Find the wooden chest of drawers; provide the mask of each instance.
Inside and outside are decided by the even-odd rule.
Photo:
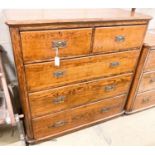
[[[18,78],[20,91],[21,103],[25,118],[25,125],[28,143],[37,142],[45,139],[50,138],[83,128],[120,115],[124,113],[124,107],[140,54],[140,51],[150,17],[139,14],[131,15],[130,12],[118,9],[101,9],[97,10],[88,10],[62,11],[58,12],[52,11],[47,20],[12,20],[7,22],[10,28],[11,35]],[[55,57],[57,53],[60,58],[60,66],[55,66]]]
[[[142,50],[141,55],[134,80],[133,83],[129,97],[126,107],[126,113],[131,113],[149,108],[155,106],[155,31],[153,32],[148,32],[148,34],[146,36]]]

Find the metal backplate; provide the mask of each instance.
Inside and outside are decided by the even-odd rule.
[[[106,92],[111,91],[115,89],[115,85],[108,85],[104,87],[104,89]]]
[[[63,71],[55,71],[53,74],[54,77],[58,78],[63,77],[65,72]]]
[[[65,98],[65,96],[59,96],[55,98],[54,97],[53,102],[54,104],[58,104],[64,102]]]
[[[107,112],[112,108],[109,107],[107,108],[103,108],[101,109],[101,113]]]
[[[111,68],[119,66],[121,64],[118,62],[112,62],[110,63],[110,67],[113,67]]]
[[[52,44],[52,48],[63,48],[67,46],[67,41],[63,40],[56,40],[58,41],[53,41]]]
[[[121,35],[119,35],[115,37],[115,41],[118,42],[124,42],[125,41],[125,37]]]
[[[143,102],[144,104],[149,102],[151,100],[149,98],[145,98],[142,100],[142,104]]]
[[[48,128],[55,128],[64,126],[67,122],[68,121],[63,120],[59,120],[61,121],[56,122],[52,125],[48,126]]]

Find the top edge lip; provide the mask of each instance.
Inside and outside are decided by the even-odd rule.
[[[133,21],[137,20],[137,21],[141,20],[148,21],[152,19],[152,16],[143,14],[144,13],[135,12],[134,15],[131,15],[131,11],[130,11],[123,9],[96,9],[97,12],[98,11],[99,11],[99,15],[101,15],[100,17],[96,17],[98,16],[97,14],[94,18],[89,15],[89,13],[93,15],[95,14],[94,11],[95,9],[84,9],[87,12],[84,12],[84,17],[77,16],[77,15],[79,11],[79,15],[83,10],[79,9],[75,10],[75,19],[73,14],[73,17],[63,18],[60,14],[58,16],[52,17],[48,16],[44,18],[38,17],[38,19],[30,19],[32,18],[22,19],[23,18],[16,19],[16,15],[14,18],[10,19],[8,19],[8,21],[6,16],[6,21],[5,23],[10,26],[27,25],[32,25],[47,24],[51,24],[68,23],[76,23],[83,22],[81,23],[88,22],[106,22],[115,21],[113,22],[120,21]],[[56,11],[62,13],[62,15],[63,17],[63,12],[69,14],[70,9],[65,9],[67,10],[61,9],[55,10],[51,10],[50,9],[51,13]],[[104,17],[104,12],[106,16],[108,13],[103,11],[105,10],[109,11],[109,14],[112,14],[111,18],[110,16],[108,16]],[[120,15],[120,16],[119,18],[119,15],[113,16],[114,13],[118,11]],[[128,14],[124,16],[121,16],[121,14],[122,14],[124,13],[123,12]],[[101,13],[103,13],[103,17],[102,15]],[[86,17],[85,15],[86,13]],[[88,17],[87,15],[88,13]],[[65,14],[64,15],[65,17]]]
[[[63,20],[65,19],[55,20],[45,20],[47,21],[41,20],[8,20],[4,23],[9,26],[28,25],[32,25],[47,24],[53,24],[68,23],[76,23],[83,22],[81,23],[90,22],[112,22],[112,21],[114,22],[119,21],[117,22],[122,21],[143,21],[141,20],[149,21],[153,18],[152,17],[148,18],[142,18],[126,19],[98,19],[100,18],[96,19],[88,19],[90,20],[82,19],[71,19]]]

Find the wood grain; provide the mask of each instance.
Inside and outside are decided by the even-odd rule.
[[[145,25],[141,25],[137,26],[137,25],[135,26],[126,26],[108,27],[104,27],[96,28],[95,32],[94,41],[94,45],[93,52],[107,52],[124,50],[130,48],[139,48],[141,47],[145,32],[147,26]],[[121,41],[117,41],[116,38],[118,37],[122,37],[125,39]]]
[[[28,90],[31,92],[46,89],[55,86],[65,85],[73,82],[77,82],[83,80],[89,80],[93,78],[104,77],[121,74],[121,73],[132,72],[134,71],[139,55],[139,51],[137,50],[131,50],[133,51],[129,51],[117,53],[102,55],[93,56],[82,58],[67,60],[62,60],[61,62],[61,66],[59,67],[55,67],[53,63],[54,62],[41,63],[30,65],[26,65],[25,69],[26,73],[27,82]],[[63,74],[61,77],[57,78],[54,76],[55,72],[60,72]],[[119,63],[117,66],[111,67],[111,63]]]
[[[113,98],[112,98],[97,102],[82,106],[75,109],[70,110],[59,113],[55,115],[50,115],[40,118],[33,120],[33,124],[34,134],[35,139],[39,139],[43,137],[50,136],[60,133],[68,129],[74,128],[83,124],[86,124],[93,121],[105,118],[109,116],[111,116],[121,112],[123,109],[125,101],[126,96],[121,96]]]
[[[29,95],[29,99],[31,107],[32,117],[36,117],[51,113],[59,112],[60,111],[65,110],[82,105],[99,100],[109,97],[112,97],[117,96],[123,94],[127,94],[129,89],[130,84],[131,82],[132,74],[127,74],[125,75],[121,75],[114,77],[100,79],[87,82],[70,85],[62,87],[34,93],[30,94]],[[55,102],[53,101],[59,97],[64,97],[64,101]],[[114,86],[114,88],[107,90],[105,89],[110,86]]]
[[[23,54],[23,58],[25,63],[27,62],[31,62],[43,60],[47,60],[45,61],[52,59],[56,56],[55,48],[52,47],[52,42],[55,41],[66,41],[66,47],[60,48],[59,49],[59,57],[61,58],[66,57],[70,57],[88,54],[90,53],[90,47],[91,41],[92,29],[90,28],[86,28],[88,29],[75,29],[57,30],[37,31],[31,31],[21,32],[21,37]]]
[[[153,71],[154,70],[155,72],[155,50],[149,50],[148,58],[145,65],[144,70],[144,72],[151,71]]]
[[[150,107],[151,106],[155,105],[155,90],[150,90],[152,91],[148,91],[143,93],[139,93],[136,97],[135,101],[134,102],[133,111],[136,110],[138,110]]]
[[[155,72],[147,72],[149,73],[144,73],[142,76],[139,87],[138,92],[141,92],[153,89],[155,89]]]
[[[142,76],[142,72],[143,68],[145,65],[146,59],[148,55],[149,52],[148,47],[144,46],[143,47],[141,51],[141,54],[139,58],[137,66],[135,71],[133,80],[131,86],[131,88],[129,92],[127,102],[125,106],[125,110],[128,114],[129,113],[132,111],[133,105],[138,89],[139,83],[140,85],[140,80]]]
[[[21,42],[20,38],[19,29],[17,28],[10,28],[11,37],[13,48],[14,56],[16,67],[18,79],[19,86],[20,98],[20,103],[22,106],[22,110],[24,113],[24,117],[26,130],[27,136],[29,139],[33,139],[33,134],[31,120],[31,113],[29,107],[29,103],[27,95],[26,80],[25,75],[23,62],[21,48]]]
[[[155,62],[154,56],[155,58],[154,49],[154,40],[153,36],[155,36],[154,34],[151,34],[148,32],[145,39],[145,42],[142,49],[140,59],[137,70],[135,74],[134,82],[133,82],[130,93],[129,92],[129,97],[127,101],[126,107],[126,111],[129,113],[131,113],[143,110],[149,107],[153,106],[152,102],[148,102],[149,99],[144,99],[146,94],[146,98],[151,90],[153,91],[155,88],[155,72],[154,74],[155,69],[155,65],[154,60]],[[147,100],[144,102],[143,104],[143,100]],[[152,94],[151,92],[150,94]]]

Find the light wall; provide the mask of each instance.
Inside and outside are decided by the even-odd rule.
[[[12,14],[17,11],[15,10],[0,10],[0,44],[4,47],[7,52],[6,55],[7,58],[8,56],[8,60],[6,59],[5,58],[5,63],[7,70],[8,76],[9,74],[9,79],[11,79],[11,81],[16,79],[14,68],[14,64],[12,50],[10,36],[8,28],[5,24],[6,16],[7,13],[11,13]],[[136,12],[140,12],[146,14],[151,15],[154,19],[150,22],[149,29],[155,29],[155,9],[137,9]],[[34,10],[36,11],[32,10],[25,10],[25,12],[27,16],[31,16],[33,15],[35,20],[35,18],[36,16],[42,14],[44,10]]]

